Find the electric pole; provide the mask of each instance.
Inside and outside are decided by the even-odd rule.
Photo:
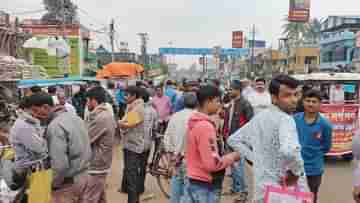
[[[255,33],[256,33],[255,29],[255,25],[253,25],[251,33],[252,35],[251,51],[251,71],[254,71],[254,56],[255,52],[254,54],[255,50]]]
[[[110,34],[109,32],[110,37],[111,49],[112,62],[116,61],[115,60],[115,56],[114,54],[115,50],[114,37],[115,31],[114,26],[115,22],[114,19],[112,19],[110,25]]]

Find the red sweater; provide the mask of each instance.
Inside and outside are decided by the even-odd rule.
[[[233,153],[220,157],[218,150],[217,140],[215,124],[212,122],[208,116],[202,113],[195,113],[189,121],[188,128],[186,154],[187,176],[192,179],[210,183],[212,183],[212,179],[211,173],[219,171],[225,169],[237,160],[237,154]]]

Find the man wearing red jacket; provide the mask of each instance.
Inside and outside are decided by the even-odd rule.
[[[208,86],[204,86],[197,92],[197,96],[199,104],[199,112],[195,113],[190,119],[188,125],[187,143],[185,159],[186,159],[187,173],[188,182],[186,186],[187,203],[215,203],[217,199],[215,183],[213,182],[215,173],[224,169],[240,159],[240,153],[231,153],[223,156],[218,144],[217,133],[215,125],[211,120],[209,116],[217,113],[220,106],[220,92],[216,87]]]

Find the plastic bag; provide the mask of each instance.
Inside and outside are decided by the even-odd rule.
[[[313,194],[310,192],[302,192],[299,190],[299,186],[294,187],[294,190],[291,189],[287,187],[269,185],[265,187],[265,199],[264,203],[312,203],[313,201]]]
[[[36,171],[31,174],[29,178],[28,201],[28,203],[51,203],[51,197],[52,181],[52,177],[53,175],[52,170],[48,169],[49,170],[42,170]]]

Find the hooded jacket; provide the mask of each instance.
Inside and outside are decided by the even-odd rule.
[[[63,185],[64,178],[73,178],[83,173],[88,169],[91,157],[90,139],[89,138],[88,131],[84,122],[81,118],[59,107],[52,117],[47,129],[47,136],[49,148],[49,153],[51,160],[51,165],[54,172],[53,185],[54,189]]]
[[[208,115],[199,112],[195,112],[192,116],[189,121],[188,125],[187,142],[185,158],[186,158],[187,168],[188,177],[192,179],[209,183],[212,183],[213,179],[213,173],[220,171],[226,168],[236,161],[236,157],[234,153],[223,156],[220,156],[218,146],[217,139],[217,135],[215,125],[210,119]]]
[[[112,159],[112,151],[115,132],[116,127],[116,123],[112,114],[105,104],[101,104],[95,108],[89,115],[88,119],[86,122],[88,128],[91,146],[92,152],[92,158],[89,170],[89,174],[104,174],[108,173],[111,167]]]
[[[32,116],[26,111],[22,111],[19,115],[19,117],[14,124],[10,131],[10,136],[9,140],[16,153],[15,158],[15,168],[26,168],[30,166],[32,162],[46,158],[48,155],[48,150],[46,141],[44,137],[44,127],[40,126],[40,121]]]

